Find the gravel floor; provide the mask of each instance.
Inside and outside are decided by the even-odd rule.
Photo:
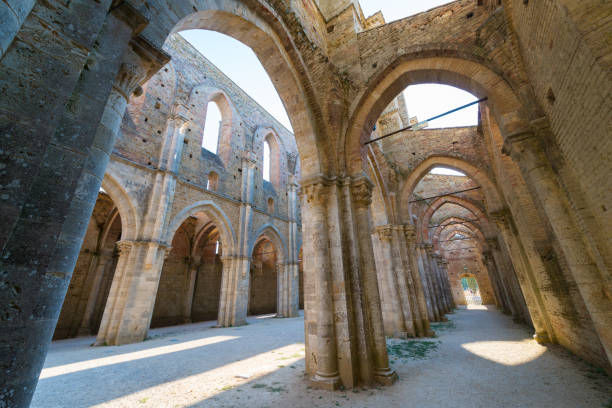
[[[558,347],[542,347],[529,338],[529,332],[492,308],[481,307],[455,312],[448,323],[435,325],[438,338],[410,342],[389,340],[391,364],[401,378],[394,386],[329,392],[310,389],[304,375],[303,318],[284,319],[262,316],[249,319],[249,325],[235,328],[212,328],[213,322],[150,330],[150,339],[142,343],[116,347],[89,347],[94,337],[57,341],[52,344],[31,407],[144,407],[291,407],[445,407],[462,408],[491,407],[612,408],[612,380],[600,371],[584,363]]]

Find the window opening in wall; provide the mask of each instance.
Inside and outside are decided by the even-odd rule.
[[[267,140],[265,140],[264,143],[263,165],[263,179],[266,181],[270,181],[270,157],[271,153],[270,146]]]
[[[217,239],[215,246],[215,254],[218,255],[219,253],[220,242]]]
[[[218,146],[219,136],[222,119],[221,113],[219,107],[215,102],[212,101],[208,103],[207,108],[205,122],[205,126],[203,135],[202,146],[207,150],[216,154]]]

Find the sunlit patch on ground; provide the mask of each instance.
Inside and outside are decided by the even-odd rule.
[[[524,364],[532,361],[536,359],[546,352],[546,347],[540,346],[534,340],[528,339],[520,341],[481,341],[462,344],[462,348],[480,357],[488,360],[494,362],[508,366],[514,366]]]

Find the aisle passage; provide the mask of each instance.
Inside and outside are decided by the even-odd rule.
[[[269,315],[249,318],[249,325],[235,328],[213,328],[213,322],[151,330],[149,340],[143,343],[116,347],[88,347],[94,338],[82,338],[58,341],[51,346],[32,407],[278,407],[404,407],[519,407],[550,408],[605,407],[612,403],[612,382],[603,373],[576,359],[559,347],[544,347],[531,340],[525,327],[512,323],[511,319],[490,307],[473,305],[469,310],[463,308],[450,316],[450,322],[434,325],[439,337],[415,341],[388,340],[390,359],[401,380],[390,388],[345,390],[333,393],[310,389],[304,378],[303,318],[276,319]]]

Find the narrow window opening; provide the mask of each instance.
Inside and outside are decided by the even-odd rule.
[[[267,201],[268,209],[268,213],[273,214],[274,212],[274,200],[272,198],[268,198],[268,203]]]
[[[202,145],[205,149],[216,154],[218,149],[219,136],[222,120],[221,112],[217,104],[212,101],[208,103],[203,136]]]
[[[217,239],[215,249],[215,254],[218,255],[219,253],[220,242]]]
[[[267,140],[265,140],[264,143],[263,165],[263,179],[266,181],[270,181],[270,154],[271,156],[270,146]]]

